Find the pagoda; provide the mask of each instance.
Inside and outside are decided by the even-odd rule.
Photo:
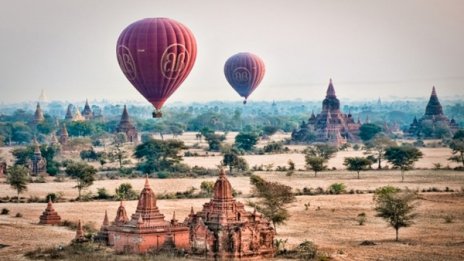
[[[64,146],[65,145],[67,144],[69,137],[69,136],[65,123],[63,123],[61,128],[60,131],[59,143]]]
[[[82,116],[86,119],[84,120],[89,120],[93,119],[93,115],[94,116],[92,111],[88,102],[88,101],[87,99],[83,110],[81,114],[82,114]]]
[[[119,134],[119,132],[125,133],[128,141],[131,142],[137,142],[138,140],[138,134],[136,129],[132,123],[131,123],[129,115],[125,104],[124,107],[120,122],[116,130]]]
[[[335,145],[340,145],[350,141],[354,141],[358,140],[359,129],[361,125],[359,121],[356,123],[351,114],[343,114],[340,109],[340,102],[337,97],[335,91],[332,81],[332,79],[330,79],[328,88],[326,93],[326,97],[322,103],[322,111],[316,116],[313,112],[307,122],[303,122],[300,126],[300,129],[295,130],[292,134],[292,138],[298,135],[302,135],[299,132],[307,130],[315,134],[314,142],[320,142],[331,143]]]
[[[203,204],[203,210],[195,214],[192,207],[191,214],[187,217],[184,223],[188,224],[190,231],[190,244],[192,253],[204,255],[210,258],[219,259],[250,258],[257,258],[272,257],[275,252],[273,244],[275,233],[269,221],[256,212],[247,212],[242,203],[235,200],[232,194],[232,187],[226,176],[225,171],[221,169],[219,177],[215,183],[214,188],[214,195],[210,202]]]
[[[47,207],[40,217],[40,219],[39,224],[50,225],[56,225],[60,224],[61,220],[61,218],[58,214],[53,207],[52,202],[50,197],[48,202]]]
[[[6,176],[7,167],[7,163],[4,161],[0,161],[0,178],[2,178]]]
[[[429,125],[429,127],[432,127],[432,132],[438,127],[444,128],[448,128],[451,134],[457,131],[459,127],[454,119],[449,120],[444,113],[442,106],[438,98],[435,86],[433,86],[430,98],[427,105],[425,110],[425,114],[419,119],[415,117],[409,128],[408,133],[414,136],[425,136],[425,138],[429,138],[433,137],[433,133],[424,133],[423,129],[424,125]]]
[[[43,112],[40,106],[40,103],[37,103],[36,109],[34,115],[34,124],[38,124],[43,122],[45,120]]]
[[[83,116],[82,115],[79,109],[80,108],[77,108],[75,114],[72,119],[73,122],[81,122],[86,120],[87,119]]]
[[[37,176],[41,173],[44,173],[46,168],[46,159],[42,157],[40,147],[35,137],[33,141],[34,145],[34,154],[31,160],[29,160],[28,165],[32,175]]]
[[[65,116],[65,120],[68,121],[72,121],[74,117],[73,110],[73,105],[71,104],[69,104],[67,108],[67,111]]]
[[[103,223],[102,230],[106,229],[108,233],[108,245],[113,247],[117,252],[144,253],[154,249],[158,250],[166,248],[189,249],[189,228],[184,224],[165,220],[163,214],[161,214],[156,204],[156,197],[151,188],[147,177],[145,181],[145,185],[140,195],[136,211],[129,220],[122,201],[118,209],[116,219],[105,229]]]
[[[75,238],[74,238],[73,242],[79,243],[87,241],[86,237],[85,236],[85,232],[81,222],[81,220],[79,220],[77,225]]]

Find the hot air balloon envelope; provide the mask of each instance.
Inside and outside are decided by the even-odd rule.
[[[251,93],[256,89],[262,80],[264,76],[265,72],[265,67],[264,63],[261,58],[254,54],[248,53],[239,53],[232,56],[227,60],[225,64],[224,69],[225,76],[230,85],[235,89],[240,96],[245,98],[244,104],[246,100]]]
[[[189,29],[182,24],[174,20],[167,18],[146,18],[133,23],[123,30],[118,39],[116,49],[117,58],[121,69],[126,77],[137,90],[159,111],[165,102],[176,90],[186,78],[190,72],[194,64],[196,58],[197,50],[195,38]]]

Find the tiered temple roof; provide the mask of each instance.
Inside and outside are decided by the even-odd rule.
[[[247,212],[242,203],[235,200],[232,194],[232,187],[225,174],[224,170],[221,170],[219,177],[214,186],[214,195],[210,202],[203,204],[203,210],[195,214],[192,209],[190,214],[185,221],[190,227],[190,241],[192,252],[197,254],[204,253],[209,257],[223,259],[249,257],[271,257],[274,253],[273,241],[275,233],[268,220],[262,217],[262,215],[256,212]]]
[[[36,124],[41,123],[45,120],[43,112],[40,106],[40,103],[37,103],[36,109],[34,115],[34,123]]]
[[[124,105],[124,107],[120,122],[118,126],[116,131],[125,133],[129,142],[137,142],[138,138],[138,134],[136,129],[132,123],[131,122],[130,117],[128,113],[126,105]]]
[[[87,120],[89,120],[93,119],[93,115],[94,116],[92,111],[88,102],[88,101],[87,99],[84,107],[84,108],[82,112],[82,116]]]
[[[52,202],[50,197],[49,200],[47,204],[47,207],[40,217],[39,225],[40,224],[52,225],[56,225],[60,224],[61,220],[61,218],[58,214],[53,207]]]
[[[31,174],[35,176],[39,175],[40,173],[44,173],[46,168],[46,162],[45,158],[42,157],[40,148],[39,144],[35,138],[34,138],[33,142],[34,150],[34,154],[31,160],[29,160],[29,169],[31,170]]]
[[[61,127],[60,132],[59,143],[62,145],[66,145],[68,141],[69,137],[68,131],[67,130],[66,125],[64,122]]]

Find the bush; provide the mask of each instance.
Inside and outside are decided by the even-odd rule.
[[[443,218],[446,224],[447,223],[453,223],[454,220],[454,216],[449,214],[447,216],[446,214]]]
[[[365,213],[363,212],[359,214],[358,213],[357,219],[358,223],[360,226],[364,225],[365,221],[366,223],[367,218]]]
[[[97,197],[95,198],[100,199],[108,199],[112,198],[111,194],[110,196],[107,190],[105,189],[107,188],[97,188]]]
[[[317,246],[313,243],[310,241],[305,240],[305,241],[298,245],[295,249],[296,255],[298,259],[303,260],[310,260],[314,259],[317,255]]]
[[[170,173],[169,172],[161,171],[157,173],[157,177],[160,179],[165,179],[170,177]]]
[[[129,183],[123,183],[115,190],[116,196],[118,200],[134,200],[138,198],[138,194],[134,191],[131,184]]]
[[[49,199],[53,202],[57,202],[62,199],[62,198],[64,194],[63,192],[58,192],[56,193],[50,193],[46,195],[45,200],[47,203],[49,200]]]
[[[329,186],[328,191],[331,194],[340,194],[345,192],[346,190],[346,186],[342,183],[334,183]]]
[[[1,213],[0,211],[0,215],[8,215],[10,211],[10,210],[6,208],[2,208]]]
[[[14,216],[17,218],[22,218],[23,216],[23,214],[19,212]]]

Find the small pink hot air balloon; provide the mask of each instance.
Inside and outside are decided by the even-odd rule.
[[[236,91],[240,96],[245,98],[243,103],[246,104],[247,99],[252,92],[256,89],[262,80],[264,76],[265,72],[265,67],[264,63],[261,58],[254,54],[250,53],[239,53],[230,57],[226,62],[224,68],[224,73],[226,78],[229,83]]]
[[[196,41],[191,31],[184,25],[174,20],[167,18],[146,18],[133,23],[123,30],[118,39],[116,49],[117,58],[121,69],[127,78],[136,89],[156,108],[153,117],[162,117],[160,110],[167,99],[173,94],[186,78],[190,72],[194,64],[197,52]]]

